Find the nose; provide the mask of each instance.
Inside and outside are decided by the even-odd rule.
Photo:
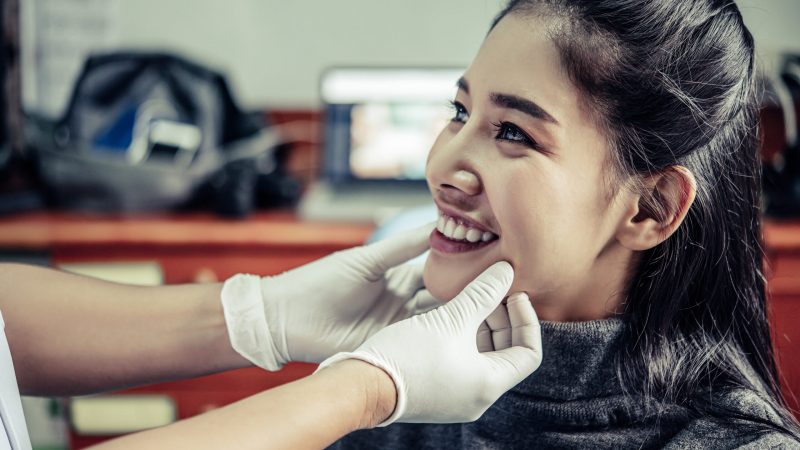
[[[430,153],[426,169],[429,185],[433,194],[440,193],[450,197],[473,197],[479,195],[483,189],[476,161],[473,161],[474,153],[470,148],[469,141],[463,131],[457,135],[453,136],[442,135],[434,145]]]
[[[479,194],[481,190],[481,185],[477,174],[472,171],[465,169],[459,169],[451,172],[442,182],[440,186],[443,189],[452,189],[460,191],[467,195],[473,196]]]

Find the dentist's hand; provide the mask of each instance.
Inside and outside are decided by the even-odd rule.
[[[383,369],[394,380],[397,396],[394,411],[380,426],[384,426],[396,421],[403,422],[447,423],[475,421],[505,392],[517,384],[539,367],[542,357],[540,325],[528,297],[523,293],[511,295],[505,305],[500,304],[511,285],[514,271],[507,262],[499,262],[487,269],[450,302],[431,311],[388,326],[371,337],[354,352],[337,354],[322,363],[318,371],[344,359],[360,359]],[[507,317],[505,331],[499,330],[492,343],[493,322],[505,322],[497,317]],[[476,333],[490,314],[496,318],[485,322],[490,333],[476,341]],[[495,351],[479,352],[478,344]],[[493,313],[496,309],[502,311],[500,315]]]
[[[253,275],[236,275],[225,282],[221,297],[230,339],[234,349],[253,363],[268,370],[278,370],[288,361],[319,362],[338,352],[354,350],[377,331],[390,324],[440,305],[423,287],[422,266],[398,265],[424,252],[428,247],[428,238],[433,226],[429,225],[365,246],[342,251],[277,276],[261,278]]]

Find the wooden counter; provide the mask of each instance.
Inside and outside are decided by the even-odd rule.
[[[266,275],[279,273],[338,250],[362,244],[374,229],[369,225],[333,224],[301,222],[290,212],[257,213],[244,221],[219,219],[209,214],[136,216],[132,217],[117,217],[54,213],[36,213],[0,218],[0,251],[42,251],[48,253],[53,264],[81,262],[154,261],[159,263],[164,273],[164,282],[170,284],[198,281],[198,275],[205,281],[212,272],[220,281],[236,273],[245,272]]]

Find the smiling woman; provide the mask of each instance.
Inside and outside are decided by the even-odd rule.
[[[516,269],[511,292],[526,291],[541,319],[544,357],[541,368],[505,395],[475,423],[449,426],[399,425],[355,434],[340,442],[339,448],[747,448],[799,447],[797,423],[784,407],[769,337],[760,235],[758,145],[753,40],[732,0],[512,0],[497,18],[475,58],[459,82],[452,117],[430,151],[425,174],[440,215],[424,274],[426,287],[439,299],[451,298],[493,262],[506,260]]]
[[[433,197],[443,215],[459,222],[475,224],[475,228],[499,236],[486,245],[445,247],[442,233],[433,235],[433,251],[426,264],[426,285],[438,298],[450,298],[493,262],[506,259],[515,267],[517,275],[512,289],[526,291],[534,300],[540,318],[552,320],[586,320],[602,318],[615,310],[624,283],[624,269],[633,255],[612,238],[631,202],[610,202],[611,188],[605,181],[610,151],[589,112],[581,107],[581,92],[564,75],[558,51],[547,35],[546,22],[511,15],[498,23],[461,79],[450,125],[442,132],[430,152],[426,174]],[[629,192],[617,191],[620,197]]]

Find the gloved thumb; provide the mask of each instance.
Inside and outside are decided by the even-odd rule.
[[[425,252],[429,247],[429,237],[435,225],[433,222],[420,227],[409,230],[371,244],[363,248],[364,253],[370,260],[367,275],[369,279],[378,279],[391,268],[401,264]]]
[[[476,331],[478,327],[500,303],[510,288],[514,277],[514,272],[512,267],[508,262],[503,261],[493,264],[462,290],[460,294],[443,306],[449,313],[451,317],[459,319],[460,323],[466,324]]]

